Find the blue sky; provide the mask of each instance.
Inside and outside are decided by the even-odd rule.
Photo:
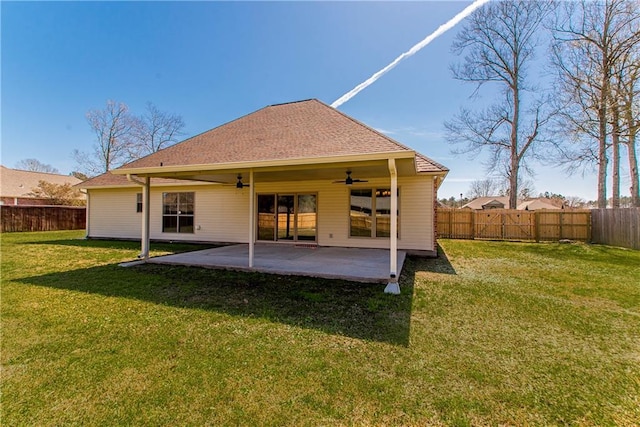
[[[73,148],[88,151],[94,139],[84,117],[88,110],[102,108],[108,99],[126,103],[134,113],[141,113],[149,100],[162,110],[183,115],[189,137],[271,104],[311,98],[317,98],[329,104],[396,58],[467,6],[470,2],[181,2],[1,2],[2,45],[2,131],[1,164],[12,168],[21,159],[36,158],[68,174],[74,169]],[[473,88],[453,80],[448,66],[457,59],[449,50],[457,28],[452,29],[339,108],[343,111],[452,169],[440,190],[440,198],[466,193],[470,181],[487,177],[480,158],[453,157],[444,137],[443,123],[463,106],[476,101],[468,99]],[[535,190],[596,199],[596,181],[593,173],[568,177],[557,168],[536,165]]]

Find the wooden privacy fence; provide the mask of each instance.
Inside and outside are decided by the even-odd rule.
[[[592,212],[592,242],[597,243],[636,249],[640,249],[640,208],[623,208],[621,209],[593,209]]]
[[[437,212],[437,223],[438,237],[457,239],[525,240],[530,241],[552,241],[564,239],[591,241],[591,211],[587,210],[574,211],[554,210],[546,210],[536,211],[495,209],[485,210],[462,210],[439,208]]]
[[[0,212],[2,232],[41,231],[67,230],[84,229],[86,225],[86,207],[54,206],[41,206],[1,205]]]

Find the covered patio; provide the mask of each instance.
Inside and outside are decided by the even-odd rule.
[[[185,265],[209,268],[260,272],[273,274],[306,276],[362,282],[379,283],[387,283],[389,279],[389,249],[374,249],[331,247],[321,247],[310,245],[290,245],[259,243],[254,245],[253,267],[248,267],[249,244],[240,244],[170,255],[149,258],[147,262],[158,264]],[[397,251],[399,277],[406,255],[405,251]]]

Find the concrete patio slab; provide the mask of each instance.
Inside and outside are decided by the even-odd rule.
[[[208,268],[263,272],[275,274],[307,276],[363,282],[386,283],[389,279],[389,250],[329,247],[309,247],[293,245],[269,244],[256,244],[254,248],[254,268],[248,268],[248,244],[239,244],[203,250],[149,258],[148,263],[197,266]],[[406,255],[405,251],[398,251],[398,278],[401,272]]]

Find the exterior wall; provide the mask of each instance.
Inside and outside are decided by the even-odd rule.
[[[150,239],[166,240],[207,241],[237,243],[248,241],[248,189],[237,191],[234,187],[220,186],[186,185],[166,187],[155,187],[152,184],[150,198]],[[136,211],[136,194],[142,192],[142,187],[119,189],[90,189],[89,225],[88,237],[104,237],[141,239],[142,213]],[[195,192],[194,233],[162,233],[162,192]]]
[[[248,243],[249,207],[250,188],[239,190],[232,186],[202,185],[184,185],[168,187],[155,187],[151,186],[150,235],[152,239],[241,243]],[[322,246],[361,247],[366,248],[389,248],[389,238],[349,237],[350,188],[389,188],[391,179],[373,179],[368,182],[349,186],[320,181],[256,183],[255,194],[270,194],[317,193],[317,243]],[[432,175],[398,179],[399,197],[399,230],[398,248],[431,251],[434,247],[434,188]],[[141,193],[141,187],[121,189],[90,189],[89,237],[140,238],[142,214],[136,212],[136,193]],[[195,195],[194,233],[162,233],[162,192],[179,192],[194,191]]]
[[[141,191],[133,187],[125,189],[93,189],[89,190],[89,205],[87,222],[88,224],[88,237],[135,238],[140,239],[141,235],[142,213],[136,213],[136,193]]]

